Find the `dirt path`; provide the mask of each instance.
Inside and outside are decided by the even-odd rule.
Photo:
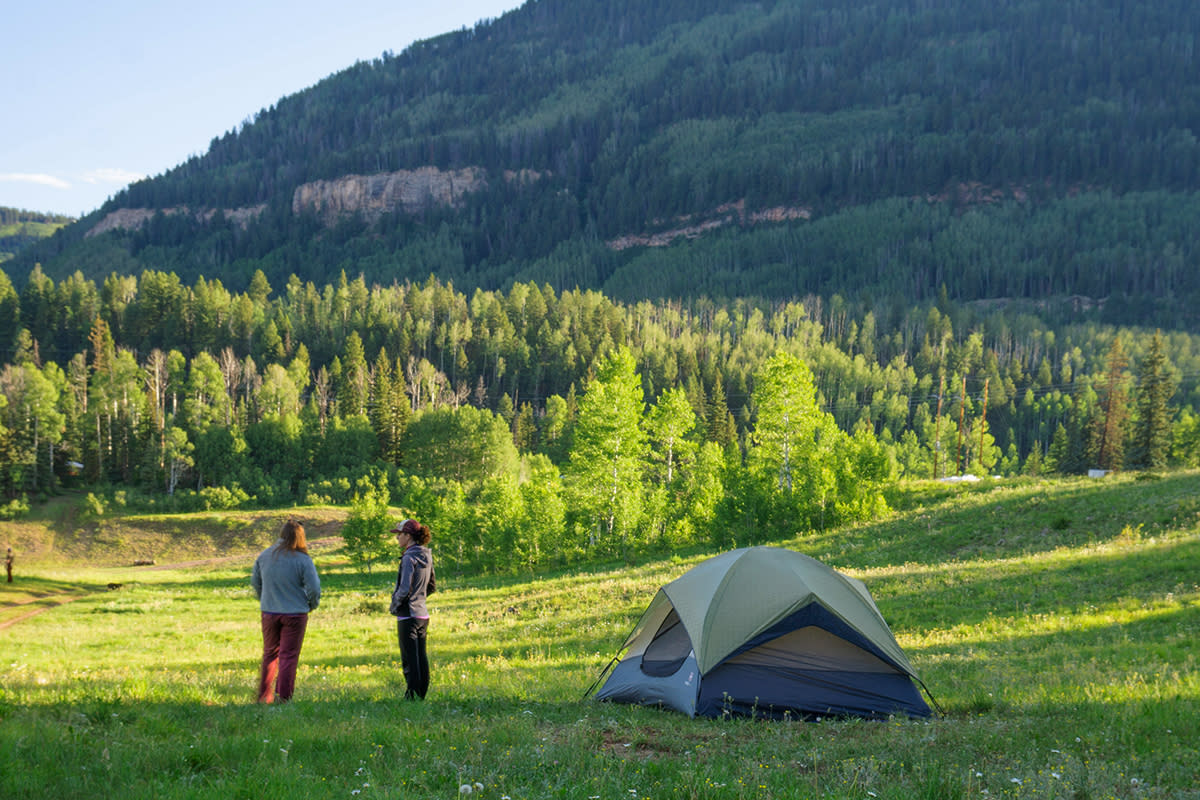
[[[58,595],[42,595],[8,604],[10,606],[28,605],[32,603],[49,601],[47,605],[30,610],[0,623],[0,632],[17,623],[86,596],[86,594],[72,594],[62,593]]]
[[[96,591],[91,592],[70,593],[66,592],[41,594],[4,604],[1,608],[32,604],[41,602],[47,604],[18,615],[11,619],[0,622],[0,632],[15,624],[83,597],[100,592]],[[204,566],[249,560],[257,554],[246,554],[211,558],[143,567],[149,570],[165,570]],[[310,546],[318,547],[335,546],[341,543],[341,537],[327,537],[309,542]]]

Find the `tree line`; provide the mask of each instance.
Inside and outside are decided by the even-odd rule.
[[[487,565],[489,537],[504,529],[533,548],[521,563],[569,560],[598,552],[681,546],[713,535],[754,537],[871,516],[881,510],[882,487],[897,478],[1149,468],[1200,460],[1199,349],[1194,336],[1090,325],[1052,331],[1029,313],[957,305],[945,298],[892,315],[835,297],[788,302],[758,301],[622,304],[593,291],[556,292],[547,285],[516,284],[506,292],[475,291],[470,297],[439,281],[381,286],[343,277],[323,287],[293,279],[278,294],[260,272],[245,293],[232,293],[215,280],[185,285],[169,272],[109,277],[101,287],[78,275],[60,283],[35,273],[20,293],[0,271],[0,328],[6,361],[0,375],[0,485],[12,513],[69,485],[91,490],[97,514],[113,503],[160,509],[384,502],[442,516],[461,565]]]

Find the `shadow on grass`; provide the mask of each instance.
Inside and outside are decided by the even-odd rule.
[[[60,595],[79,595],[106,589],[105,584],[94,581],[70,581],[32,576],[21,576],[11,584],[0,584],[0,609],[22,605],[35,601]]]
[[[947,560],[998,558],[1090,544],[1115,538],[1127,527],[1150,535],[1160,530],[1200,530],[1200,472],[1192,470],[1146,479],[1129,476],[1105,479],[1087,479],[1049,484],[1020,482],[1010,485],[1000,482],[948,489],[939,484],[930,490],[941,502],[907,511],[899,518],[797,537],[791,544],[843,567],[865,568],[900,563],[940,563]]]
[[[906,569],[898,573],[869,578],[867,583],[881,611],[894,630],[927,630],[976,625],[993,616],[1072,615],[1100,607],[1140,605],[1161,602],[1170,595],[1182,601],[1191,596],[1195,605],[1200,572],[1200,538],[1192,538],[1104,551],[1080,551],[1067,555],[1008,564],[990,563],[955,564]]]

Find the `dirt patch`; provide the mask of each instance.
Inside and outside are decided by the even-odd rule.
[[[304,523],[309,541],[316,542],[339,536],[347,512],[333,508],[305,509],[301,512],[265,511],[206,512],[181,515],[134,515],[88,520],[79,517],[76,503],[65,501],[37,509],[39,518],[6,524],[7,542],[0,541],[0,547],[10,543],[16,553],[18,567],[32,564],[54,566],[69,564],[86,564],[93,567],[125,567],[137,564],[201,564],[216,559],[235,559],[255,554],[271,544],[285,520],[295,518]]]

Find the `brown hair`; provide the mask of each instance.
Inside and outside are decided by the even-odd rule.
[[[400,525],[400,530],[410,536],[415,544],[423,546],[427,545],[431,538],[431,532],[428,527],[420,523],[413,519],[407,519]]]
[[[276,547],[276,551],[298,551],[307,554],[308,552],[305,531],[303,525],[298,521],[290,519],[284,523],[281,530],[278,543]]]

